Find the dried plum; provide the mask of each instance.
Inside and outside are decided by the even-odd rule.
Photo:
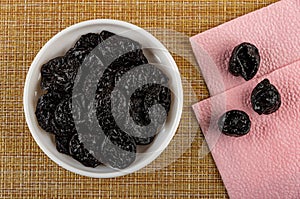
[[[55,136],[56,148],[58,152],[63,153],[69,155],[70,155],[69,148],[69,144],[72,137],[64,136]]]
[[[129,111],[130,115],[135,122],[137,124],[143,126],[149,125],[151,122],[150,117],[148,113],[149,109],[150,108],[154,105],[158,104],[162,106],[164,109],[163,113],[164,112],[168,113],[170,109],[171,101],[171,92],[169,88],[162,86],[158,84],[146,84],[141,87],[134,92],[130,99],[130,107]],[[159,113],[153,117],[160,119],[158,121],[164,122],[166,118],[166,114],[157,112]],[[159,118],[163,116],[165,118]]]
[[[119,81],[121,77],[129,71],[138,66],[140,66],[148,63],[148,61],[141,50],[134,50],[136,51],[129,52],[123,55],[122,55],[111,63],[105,70],[97,86],[97,93],[99,93],[104,89],[106,89],[106,91],[112,91],[114,88],[117,81]]]
[[[84,94],[87,99],[91,101],[95,98],[95,95],[97,87],[98,82],[102,76],[105,68],[100,58],[93,52],[91,52],[85,59],[78,71],[75,81],[73,92],[73,94],[75,93],[76,94],[80,93]]]
[[[134,139],[137,145],[147,145],[153,142],[153,141],[155,137],[155,134],[154,136],[146,137],[142,138],[144,137],[134,137]]]
[[[68,65],[73,67],[74,68],[79,68],[84,61],[87,55],[88,56],[90,52],[91,51],[84,49],[80,49],[73,48],[69,49],[65,56],[65,58],[67,62]]]
[[[103,41],[110,37],[114,36],[115,34],[111,32],[104,30],[100,33],[101,42],[102,41]]]
[[[123,37],[118,35],[112,35],[108,37],[103,41],[96,47],[97,51],[97,54],[101,55],[103,62],[106,66],[108,66],[118,58],[130,52],[137,51],[135,50],[141,49],[141,45],[139,43],[128,38]],[[108,35],[107,32],[106,35]]]
[[[127,116],[127,112],[126,108],[128,105],[128,100],[125,96],[120,90],[116,89],[114,89],[111,95],[111,110],[113,117],[117,124],[124,122]],[[117,114],[114,114],[115,113]]]
[[[72,108],[72,98],[67,98],[58,105],[55,111],[55,115],[54,113],[55,119],[55,123],[56,129],[55,134],[61,136],[70,136],[75,134],[76,132],[75,124],[73,119]]]
[[[73,113],[74,111],[73,115],[74,123],[75,121],[77,131],[81,126],[84,126],[84,129],[87,129],[93,132],[94,131],[99,128],[100,128],[96,115],[96,110],[95,101],[93,100],[86,99],[86,97],[85,96],[81,94],[82,95],[78,95],[74,98],[73,99],[72,103]],[[76,114],[76,112],[78,113],[80,114]]]
[[[85,166],[94,168],[101,164],[101,162],[92,155],[84,146],[80,141],[77,134],[75,134],[72,138],[69,144],[69,147],[70,153],[74,159],[75,159],[81,163]]]
[[[255,76],[258,71],[260,63],[260,56],[259,51],[255,45],[248,43],[243,43],[234,48],[229,63],[229,71],[232,75],[237,76],[241,76],[247,81],[251,79]]]
[[[117,82],[116,87],[124,93],[125,95],[130,97],[136,90],[136,89],[141,87],[146,84],[158,84],[163,86],[167,86],[168,84],[168,78],[160,69],[155,66],[151,64],[143,64],[132,69],[120,77]]]
[[[79,40],[75,43],[74,47],[69,50],[66,54],[66,56],[69,65],[78,67],[82,64],[85,59],[97,45],[99,45],[101,41],[101,38],[99,34],[93,33],[87,33],[89,34],[82,35]]]
[[[109,95],[98,97],[97,95],[96,100],[96,114],[99,124],[106,135],[111,129],[115,129],[117,126],[116,122],[112,114],[111,109],[111,98],[110,93]],[[105,90],[104,93],[106,93]]]
[[[260,115],[264,114],[266,115],[271,114],[275,112],[280,108],[281,104],[281,97],[279,92],[275,86],[271,84],[269,80],[265,79],[259,83],[254,89],[252,92],[251,97],[251,101],[252,107],[256,113],[257,112]]]
[[[82,35],[79,40],[75,43],[74,48],[77,49],[82,49],[86,50],[91,51],[101,42],[101,38],[99,34],[95,33],[87,33],[89,34]]]
[[[121,169],[123,169],[127,167],[135,160],[136,156],[136,145],[132,137],[122,131],[118,129],[114,129],[108,133],[108,135],[103,143],[102,148],[103,162],[109,165],[114,168]]]
[[[73,90],[72,89],[77,72],[78,67],[73,65],[69,65],[66,60],[65,57],[58,57],[51,60],[42,66],[41,71],[41,78],[42,76],[41,85],[42,89],[50,90],[52,91],[64,93],[68,93]]]
[[[106,68],[97,86],[96,98],[97,116],[99,123],[105,133],[109,130],[116,128],[117,125],[111,109],[112,105],[111,100],[116,100],[118,99],[112,96],[113,90],[119,90],[115,86],[116,81],[117,77],[121,78],[120,77],[128,71],[129,71],[133,68],[148,62],[147,60],[140,50],[135,50],[137,51],[130,52],[122,56],[117,59],[111,64]],[[119,92],[119,98],[121,95]],[[115,93],[118,94],[118,92]]]
[[[41,128],[48,132],[53,133],[55,132],[54,119],[54,112],[60,101],[62,97],[58,94],[53,92],[49,92],[49,93],[42,95],[39,99],[37,103],[36,110],[36,112],[35,112],[38,123]]]
[[[93,156],[94,157],[101,162],[102,154],[102,143],[104,142],[105,136],[99,125],[96,127],[92,129],[84,123],[78,126],[77,126],[78,138],[80,142],[81,143],[82,143],[85,149],[89,151]]]
[[[144,145],[149,144],[151,140],[153,140],[162,125],[161,120],[161,118],[165,119],[162,121],[165,121],[166,117],[166,112],[162,110],[161,106],[152,106],[147,113],[151,116],[151,123],[145,126],[141,126],[136,124],[135,121],[133,121],[132,117],[127,117],[123,122],[119,124],[121,129],[123,129],[129,134],[133,137],[137,145]]]
[[[229,136],[238,137],[248,134],[248,133],[250,130],[251,126],[251,122],[249,116],[244,111],[236,110],[232,110],[227,112],[221,116],[218,122],[219,130],[224,134]]]
[[[147,112],[153,105],[159,104],[164,110],[162,111],[166,113],[166,115],[163,113],[158,113],[155,116],[160,123],[163,123],[165,120],[168,113],[170,109],[171,103],[171,91],[168,87],[162,86],[158,84],[147,84],[142,87],[141,91],[144,92],[145,96],[144,101],[144,105]]]
[[[77,132],[77,128],[83,125],[89,129],[94,129],[99,127],[98,122],[96,119],[96,109],[93,101],[88,101],[83,94],[78,94],[68,98],[64,99],[57,107],[54,114],[55,118],[54,122],[55,122],[56,129],[55,134],[62,136],[68,136],[73,135]]]
[[[124,94],[127,100],[126,108],[123,108],[131,115],[127,115],[125,119],[117,121],[118,126],[126,132],[134,137],[135,140],[138,145],[144,145],[148,144],[153,140],[161,125],[165,122],[170,106],[170,90],[167,88],[168,78],[163,72],[156,67],[150,64],[144,64],[146,65],[139,66],[129,71],[122,76],[117,83],[116,87]],[[120,113],[116,110],[112,110],[115,117]],[[150,121],[150,116],[152,117]]]

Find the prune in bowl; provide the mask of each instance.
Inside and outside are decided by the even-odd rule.
[[[180,74],[173,58],[167,50],[156,38],[146,31],[134,25],[122,21],[102,19],[103,20],[92,20],[76,24],[60,32],[47,42],[37,55],[31,65],[28,72],[25,83],[23,101],[26,120],[30,131],[35,140],[45,154],[55,162],[64,168],[75,173],[90,177],[101,178],[115,177],[125,175],[136,171],[146,166],[159,156],[162,151],[166,148],[174,135],[179,124],[183,103],[183,95]],[[52,106],[58,106],[56,99],[60,99],[62,92],[64,97],[69,96],[73,86],[73,82],[68,80],[73,80],[79,71],[78,68],[83,62],[85,56],[90,53],[83,49],[92,49],[95,42],[99,39],[94,33],[103,34],[101,38],[110,37],[112,36],[103,30],[131,39],[140,43],[149,62],[158,67],[168,76],[169,80],[168,86],[172,92],[172,100],[167,119],[160,131],[155,137],[151,137],[152,143],[140,150],[138,146],[135,150],[135,142],[131,135],[127,139],[130,144],[130,151],[136,152],[136,157],[124,154],[122,154],[128,158],[122,162],[115,162],[109,155],[111,148],[106,148],[105,155],[102,159],[121,169],[116,169],[102,164],[93,158],[94,156],[83,148],[79,138],[73,131],[72,121],[68,114],[64,114],[65,110],[69,109],[67,101],[60,105],[56,113]],[[49,66],[41,67],[51,59],[66,55],[72,58],[76,57],[79,59],[55,60],[52,63],[66,62],[67,65],[73,65],[72,69],[67,67],[55,77],[51,75],[51,71],[55,70]],[[39,124],[42,120],[38,121],[36,115],[36,108],[40,97],[45,94],[45,88],[50,94],[46,96],[53,101],[51,107],[45,105],[44,101],[40,99],[40,106],[42,110],[46,106],[46,112],[39,112],[40,116],[44,118],[50,118],[50,123],[43,124],[46,130],[54,132],[53,134],[46,132]],[[110,141],[119,144],[118,137],[108,140],[114,134],[112,133],[104,139],[103,146],[111,146]],[[156,102],[155,99],[151,99],[145,95],[146,99],[145,104],[150,105]],[[87,167],[80,163],[74,159],[87,160]],[[76,43],[81,36],[91,34],[86,39]],[[145,112],[137,110],[131,114],[139,116]],[[68,128],[63,131],[55,128],[57,125],[60,129],[66,123]],[[117,69],[115,78],[119,79],[122,74]],[[109,56],[119,56],[110,54],[103,64],[109,63]],[[54,117],[58,117],[62,120],[52,122]],[[52,81],[58,81],[59,85],[53,86]],[[41,86],[42,74],[45,80]],[[69,76],[64,76],[64,71],[68,72]],[[139,100],[138,96],[131,100]],[[107,86],[113,82],[107,81]],[[74,143],[70,146],[66,143]],[[89,86],[89,81],[85,83]],[[157,88],[153,88],[155,93]],[[115,93],[117,96],[122,94]],[[122,134],[118,131],[117,135]]]

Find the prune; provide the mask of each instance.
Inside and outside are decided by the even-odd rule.
[[[251,79],[255,76],[258,71],[260,63],[260,59],[259,50],[253,44],[247,43],[243,43],[234,48],[229,63],[229,71],[232,75],[237,76],[241,76],[247,81]]]
[[[115,82],[118,82],[124,74],[125,74],[132,69],[136,67],[138,67],[148,63],[148,61],[146,57],[144,55],[142,50],[138,49],[138,50],[126,53],[127,54],[123,55],[114,61],[111,67],[109,67],[110,71],[108,74],[113,74],[115,78],[114,77]]]
[[[151,84],[149,83],[158,84],[163,86],[167,86],[169,78],[159,69],[155,66],[150,64],[145,64],[136,67],[132,69],[122,76],[121,77],[117,83],[117,85],[118,89],[122,91],[126,96],[130,96],[135,92],[137,88],[141,87],[146,84]]]
[[[109,93],[108,95],[99,97],[101,96],[97,95],[96,98],[96,114],[99,124],[104,132],[105,134],[112,129],[116,128],[117,125],[111,111],[111,94]],[[105,90],[104,93],[106,93]]]
[[[87,99],[91,100],[95,98],[95,95],[97,87],[98,82],[100,79],[105,69],[103,64],[101,60],[97,55],[92,52],[85,58],[85,59],[78,71],[75,81],[73,92],[73,93],[77,94],[78,93],[83,93]]]
[[[114,36],[115,34],[111,32],[104,30],[100,33],[101,42],[105,40],[110,37]]]
[[[161,119],[162,118],[166,119],[166,112],[162,110],[160,106],[152,106],[151,109],[146,113],[152,116],[151,121],[151,123],[145,126],[141,126],[136,124],[135,121],[133,121],[132,117],[127,117],[123,122],[119,124],[121,129],[123,129],[129,134],[133,137],[137,145],[144,145],[149,144],[151,140],[153,140],[159,130],[160,127],[162,126]],[[159,116],[157,115],[162,114]]]
[[[149,125],[151,122],[150,117],[148,113],[149,109],[150,108],[154,105],[158,104],[162,106],[163,107],[165,112],[168,113],[170,109],[171,101],[171,92],[169,88],[162,86],[158,84],[146,84],[141,87],[134,92],[130,99],[130,107],[129,111],[130,115],[135,122],[139,125],[144,126]],[[160,113],[158,111],[157,115],[152,116],[158,119],[159,117],[159,121],[164,121],[166,118],[166,114]]]
[[[45,89],[57,92],[65,93],[69,93],[72,89],[77,72],[77,66],[71,65],[68,64],[65,58],[66,57],[58,57],[51,60],[42,66],[41,71],[41,78],[42,76],[41,85],[42,89]]]
[[[90,52],[91,51],[84,49],[80,49],[73,48],[69,49],[65,56],[68,65],[73,67],[74,68],[79,68],[84,61],[87,55],[88,56]]]
[[[96,128],[90,129],[91,128],[85,125],[87,124],[82,124],[84,125],[79,125],[79,128],[77,125],[78,138],[81,144],[82,143],[84,147],[84,148],[90,152],[93,156],[94,157],[101,162],[102,154],[102,143],[104,142],[105,136],[99,125]]]
[[[69,155],[70,155],[69,150],[69,143],[72,137],[64,136],[55,136],[56,148],[58,152],[63,153]]]
[[[157,88],[161,86],[155,84],[148,84],[139,89],[132,95],[129,103],[119,99],[117,100],[112,100],[112,111],[113,115],[116,120],[118,127],[122,129],[133,137],[137,145],[145,145],[151,143],[159,129],[165,121],[167,117],[167,110],[170,108],[166,101],[164,102],[161,100],[165,100],[162,98],[158,98],[163,94]],[[153,97],[150,104],[145,103],[145,98],[149,100],[151,94],[153,94],[152,97]],[[128,110],[133,113],[131,116],[127,115]],[[157,93],[152,93],[155,89],[156,86]],[[167,97],[165,99],[169,100],[171,99]],[[156,105],[160,103],[158,102],[163,102],[159,105]],[[135,121],[133,120],[135,117]]]
[[[229,136],[238,137],[246,135],[250,130],[251,126],[251,122],[249,116],[244,111],[236,110],[232,110],[227,112],[221,116],[218,122],[219,130],[224,134]]]
[[[128,71],[129,71],[133,68],[148,62],[140,50],[135,50],[137,51],[130,52],[122,56],[117,59],[105,69],[103,75],[99,81],[97,87],[96,98],[97,116],[99,123],[102,128],[104,132],[106,132],[111,129],[114,129],[117,125],[115,119],[112,114],[112,105],[111,100],[118,100],[118,98],[112,97],[112,93],[115,88],[116,92],[118,90],[115,86],[116,81],[117,77],[120,77]],[[121,95],[119,92],[119,98]],[[117,114],[120,116],[122,115]],[[118,94],[118,92],[115,93]]]
[[[129,71],[130,71],[138,66],[146,64],[148,61],[144,55],[143,56],[142,50],[134,50],[136,51],[129,52],[123,55],[122,55],[112,62],[105,70],[97,86],[97,93],[101,92],[102,89],[104,89],[112,91],[115,87],[115,83],[120,80],[121,77]]]
[[[137,145],[147,145],[153,142],[153,141],[155,137],[155,134],[154,136],[142,138],[143,137],[134,137],[134,139]]]
[[[114,61],[118,58],[130,52],[137,51],[135,50],[141,49],[141,45],[137,42],[132,40],[131,39],[116,35],[112,35],[107,38],[103,41],[96,47],[97,53],[97,54],[101,55],[103,62],[106,66],[108,66]]]
[[[136,156],[136,145],[132,137],[125,133],[119,129],[114,129],[109,132],[103,143],[102,148],[103,162],[104,162],[114,168],[121,169],[123,169],[127,167],[135,160]]]
[[[265,79],[259,83],[254,89],[252,92],[251,97],[251,101],[252,107],[256,113],[257,112],[260,115],[264,114],[266,115],[271,114],[275,112],[280,108],[281,104],[281,97],[278,90],[277,89],[274,85],[272,85],[268,79]]]
[[[147,113],[152,106],[158,104],[163,107],[164,110],[163,113],[159,113],[155,115],[155,119],[161,123],[163,123],[166,118],[166,114],[169,112],[171,104],[171,93],[170,89],[164,86],[162,86],[158,84],[147,84],[143,86],[142,87],[142,88],[136,90],[134,94],[132,95],[130,99],[131,99],[130,107],[129,112],[131,116],[135,122],[140,120],[147,121],[145,124],[142,123],[141,125],[148,125],[150,122],[150,117],[148,113]],[[143,93],[144,100],[143,104],[140,104],[132,101],[135,97],[135,93]],[[142,110],[137,105],[141,107],[146,107],[144,108],[146,109]],[[132,116],[135,114],[136,117]]]
[[[42,95],[39,99],[37,103],[36,110],[35,112],[38,123],[41,128],[48,132],[53,133],[55,132],[54,119],[54,112],[56,108],[60,102],[61,98],[62,98],[60,94],[53,92],[49,92],[46,94]]]
[[[75,159],[81,163],[85,166],[94,168],[101,164],[101,162],[94,157],[84,146],[80,141],[77,134],[75,134],[72,138],[69,144],[69,147],[70,153],[74,159]]]
[[[127,116],[127,112],[126,108],[128,105],[128,100],[123,93],[119,90],[115,88],[111,94],[111,111],[115,121],[116,121],[117,124],[119,124],[125,121],[125,119]]]
[[[64,99],[57,107],[54,114],[55,118],[54,122],[55,122],[56,129],[55,134],[62,136],[67,136],[74,135],[79,127],[83,125],[89,129],[94,129],[99,127],[98,122],[96,119],[96,109],[93,101],[88,101],[83,94],[78,94],[73,96],[69,98]]]
[[[81,128],[93,132],[98,128],[100,128],[98,121],[96,117],[96,112],[95,101],[93,100],[87,99],[85,95],[83,94],[78,94],[72,97],[72,110],[73,118],[77,132],[80,134],[80,132],[78,132],[78,128]]]
[[[54,113],[55,118],[54,122],[55,122],[56,129],[55,134],[61,136],[70,136],[75,134],[76,132],[75,124],[73,119],[72,106],[72,98],[67,98],[58,105],[55,111],[55,115]]]
[[[139,66],[129,71],[121,77],[116,86],[125,96],[128,102],[127,102],[125,110],[131,114],[126,116],[125,120],[120,120],[117,122],[119,127],[129,134],[133,136],[138,145],[145,145],[150,143],[154,138],[159,128],[165,122],[170,106],[170,90],[167,88],[168,78],[163,72],[156,67],[150,64],[144,64],[146,65]],[[118,110],[113,110],[113,114],[114,116],[119,114]],[[161,106],[152,106],[159,103],[166,110],[162,110]],[[151,115],[153,118],[149,119]]]
[[[77,49],[82,49],[86,50],[91,51],[101,42],[101,38],[99,34],[95,33],[87,33],[89,34],[82,35],[79,40],[75,43],[74,48]]]
[[[79,40],[75,43],[74,47],[69,50],[66,54],[66,56],[69,65],[78,67],[82,64],[85,59],[96,46],[100,44],[101,40],[101,38],[99,34],[93,33],[87,33],[89,34],[82,35]]]

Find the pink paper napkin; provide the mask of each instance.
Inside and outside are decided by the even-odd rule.
[[[211,95],[212,96],[246,82],[242,77],[235,77],[228,72],[228,64],[231,53],[235,46],[243,42],[250,42],[257,46],[260,51],[262,63],[256,77],[260,77],[282,67],[292,63],[300,59],[300,0],[284,0],[257,11],[238,18],[229,22],[195,36],[190,39],[198,63]]]
[[[251,81],[205,100],[194,105],[193,108],[202,130],[205,136],[216,164],[229,194],[230,198],[235,199],[246,199],[250,198],[257,199],[265,198],[292,199],[300,199],[300,61],[290,65],[275,71],[267,75]],[[250,96],[253,89],[263,78],[268,78],[273,85],[275,85],[281,94],[282,104],[279,110],[273,114],[269,115],[259,115],[251,109]],[[217,121],[220,116],[227,111],[234,109],[244,110],[250,117],[252,124],[249,134],[238,138],[226,136],[220,133],[217,126]]]
[[[190,39],[194,52],[202,73],[212,97],[193,106],[195,113],[228,192],[230,198],[261,198],[300,199],[300,60],[300,0],[283,0],[265,8],[241,17],[195,36]],[[249,42],[254,44],[258,47],[261,57],[261,63],[259,71],[255,78],[247,82],[241,77],[235,77],[228,72],[228,62],[234,47],[243,42]],[[280,90],[282,98],[281,108],[274,114],[260,116],[251,109],[250,96],[255,86],[266,77]],[[252,122],[251,132],[244,137],[236,138],[226,136],[220,133],[216,123],[220,116],[227,111],[234,109],[239,109],[248,113]]]

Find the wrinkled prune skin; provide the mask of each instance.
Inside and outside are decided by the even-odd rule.
[[[139,49],[134,51],[126,53],[127,54],[122,55],[115,60],[107,67],[103,73],[102,77],[101,77],[97,86],[97,93],[98,95],[104,92],[102,91],[105,90],[108,92],[112,92],[115,86],[115,84],[121,77],[129,71],[138,66],[143,65],[148,63],[148,61],[144,55],[143,54],[142,50]],[[108,94],[109,93],[105,93],[104,95]]]
[[[94,168],[101,164],[101,162],[94,157],[84,146],[80,141],[77,134],[75,134],[71,139],[69,146],[70,153],[74,159],[75,159],[81,163],[85,166]]]
[[[69,144],[72,137],[64,136],[55,136],[55,138],[56,148],[58,152],[68,155],[70,155],[69,148]]]
[[[251,101],[252,107],[256,113],[257,112],[260,115],[264,114],[266,115],[271,114],[275,112],[280,108],[281,104],[281,97],[279,92],[275,86],[271,84],[269,80],[265,79],[259,83],[254,89],[251,94]]]
[[[69,93],[72,89],[73,85],[73,81],[76,76],[77,72],[78,66],[74,66],[68,65],[67,61],[66,61],[65,57],[58,57],[51,60],[42,66],[41,71],[41,78],[42,76],[41,85],[42,89],[53,91],[61,93]]]
[[[99,125],[96,128],[92,129],[91,129],[84,124],[76,128],[78,133],[78,137],[80,142],[84,147],[87,150],[92,154],[94,158],[95,158],[101,162],[102,154],[102,143],[104,142],[105,136]]]
[[[93,33],[87,33],[89,34],[82,35],[79,40],[75,43],[74,47],[69,50],[66,54],[66,57],[68,61],[69,65],[76,65],[78,68],[82,64],[85,58],[96,46],[100,44],[101,40],[101,38],[99,34]]]
[[[245,135],[248,134],[251,128],[251,122],[249,116],[244,111],[236,110],[231,110],[222,115],[219,119],[218,124],[219,130],[224,134],[230,136],[236,137],[240,137]]]
[[[162,71],[155,66],[151,64],[143,64],[129,71],[121,77],[116,80],[118,80],[118,84],[116,85],[125,95],[130,97],[136,90],[138,88],[143,86],[143,85],[152,83],[161,85],[167,87],[169,79]]]
[[[130,115],[135,122],[137,124],[141,126],[146,126],[150,124],[151,123],[150,116],[148,112],[149,110],[152,106],[157,104],[161,105],[164,109],[166,113],[168,113],[170,109],[171,101],[171,93],[170,89],[164,86],[162,86],[158,84],[148,84],[144,85],[140,88],[136,90],[130,98],[130,107],[129,111]],[[158,114],[154,116],[157,118],[162,124],[166,118],[166,114]],[[162,117],[163,115],[163,118],[159,118]]]
[[[75,81],[73,91],[73,93],[80,93],[84,94],[86,98],[90,101],[91,101],[95,98],[96,90],[98,82],[102,76],[105,69],[104,65],[101,59],[92,51],[85,59],[78,71]]]
[[[229,71],[232,75],[237,76],[241,76],[247,81],[251,80],[256,74],[258,71],[260,63],[260,57],[259,50],[253,44],[247,43],[243,43],[234,48],[231,57],[229,61]]]
[[[102,30],[100,34],[101,42],[105,40],[110,37],[114,36],[115,34],[111,32],[104,30],[103,31]]]
[[[95,33],[87,33],[89,34],[82,35],[79,40],[75,43],[74,48],[77,49],[81,49],[91,51],[101,42],[101,38],[99,34]]]
[[[79,40],[75,43],[74,47],[69,50],[68,51],[65,56],[55,58],[51,60],[42,66],[41,72],[42,80],[42,89],[53,90],[59,92],[67,93],[71,93],[74,83],[75,78],[77,74],[78,69],[81,65],[86,57],[96,46],[100,44],[101,40],[102,40],[99,34],[90,33],[81,36]]]
[[[77,133],[77,128],[84,126],[91,131],[96,129],[94,128],[99,128],[98,122],[93,118],[96,118],[96,109],[93,101],[88,101],[84,95],[80,93],[73,96],[65,99],[58,105],[55,111],[54,116],[54,121],[56,129],[55,134],[61,136],[71,136]]]
[[[114,116],[112,114],[112,104],[111,100],[118,100],[111,97],[112,93],[115,88],[115,84],[118,78],[119,78],[128,71],[137,66],[142,65],[148,62],[144,55],[143,55],[141,50],[135,50],[137,51],[130,52],[122,56],[117,59],[111,64],[106,68],[97,86],[96,97],[97,117],[102,130],[106,133],[112,129],[115,129],[117,126]]]
[[[145,138],[141,137],[134,137],[134,139],[137,145],[147,145],[153,142],[154,139],[156,135],[149,137],[143,137]]]
[[[56,109],[54,114],[55,118],[55,125],[56,129],[55,134],[59,136],[71,136],[75,134],[76,132],[75,124],[73,119],[72,108],[72,98],[67,98],[58,105]]]
[[[56,108],[60,102],[62,98],[63,97],[59,94],[54,92],[49,92],[46,94],[42,95],[39,99],[37,103],[36,110],[35,112],[39,126],[46,131],[50,133],[54,133],[56,131],[54,123],[54,112]]]
[[[90,51],[85,49],[80,49],[72,48],[66,53],[65,58],[67,60],[67,64],[72,67],[75,68],[79,68],[84,61],[87,55],[89,55]]]
[[[165,121],[169,110],[168,102],[170,95],[168,87],[167,89],[168,78],[160,69],[150,64],[144,64],[146,65],[139,66],[129,71],[117,81],[116,87],[123,93],[127,100],[127,104],[123,108],[129,113],[125,119],[117,121],[119,127],[132,136],[133,136],[137,145],[147,145],[153,140],[159,129]],[[116,110],[112,110],[114,117],[119,114]],[[113,103],[112,102],[112,107],[119,106]],[[154,117],[150,121],[150,115]],[[167,103],[163,103],[165,99]]]
[[[114,35],[106,36],[110,34],[108,33],[107,32],[104,36],[103,40],[95,49],[95,53],[102,57],[102,60],[106,67],[113,63],[114,61],[122,56],[124,57],[125,54],[132,52],[134,52],[141,49],[141,45],[139,43],[128,38],[123,37],[118,35]]]
[[[159,129],[163,124],[166,120],[168,113],[170,109],[171,101],[171,92],[169,88],[162,86],[158,84],[147,84],[136,90],[130,98],[130,105],[129,112],[131,117],[126,119],[124,124],[124,128],[129,134],[133,136],[135,140],[138,145],[145,145],[150,143],[154,138]]]
[[[114,168],[121,169],[123,169],[129,166],[135,160],[136,156],[136,145],[133,138],[129,135],[117,128],[110,131],[104,141],[102,145],[102,150],[103,162],[109,165]]]

